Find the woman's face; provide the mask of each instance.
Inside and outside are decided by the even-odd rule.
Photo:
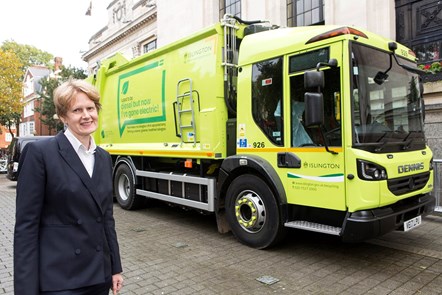
[[[63,123],[67,124],[68,127],[77,139],[81,140],[85,139],[89,140],[89,135],[94,132],[97,128],[97,124],[98,114],[95,104],[86,94],[82,92],[78,92],[78,93],[73,100],[65,116],[61,118]]]

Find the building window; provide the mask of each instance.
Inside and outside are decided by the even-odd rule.
[[[442,43],[439,39],[438,41],[429,42],[425,43],[417,44],[412,47],[413,50],[416,54],[418,58],[418,63],[429,64],[437,61],[441,61],[441,58],[440,53],[442,49]]]
[[[302,26],[317,25],[324,24],[324,0],[287,0],[287,26],[292,27],[298,26]]]
[[[433,63],[442,63],[442,58],[441,54],[442,48],[442,1],[436,0],[410,0],[404,1],[396,0],[396,37],[397,41],[412,49],[416,54],[418,59],[418,63],[424,66],[429,66]]]
[[[34,122],[29,122],[29,134],[32,135],[33,135],[35,130],[34,126]]]
[[[241,0],[220,0],[220,19],[222,19],[225,14],[229,14],[241,18]]]
[[[143,45],[143,53],[146,53],[156,49],[157,47],[157,41],[156,39],[154,40],[149,42]]]
[[[27,124],[25,123],[20,123],[19,128],[20,129],[19,132],[20,135],[23,136],[27,135]]]
[[[24,109],[24,115],[23,113],[24,118],[28,117],[34,114],[34,100],[32,100],[25,104]]]

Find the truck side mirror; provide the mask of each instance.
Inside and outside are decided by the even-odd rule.
[[[323,95],[321,89],[325,87],[324,71],[308,71],[304,73],[304,87],[307,91],[310,90],[317,89],[317,92],[307,92],[304,94],[305,110],[305,127],[316,127],[322,125],[324,121],[324,112]]]
[[[321,93],[306,92],[304,95],[305,109],[305,127],[312,127],[321,126],[324,122],[324,113],[323,94]]]
[[[324,73],[323,71],[308,71],[304,73],[304,89],[320,88],[324,88],[325,84]]]

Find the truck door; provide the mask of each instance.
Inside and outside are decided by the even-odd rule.
[[[341,47],[337,45],[316,49],[308,52],[298,53],[288,57],[288,78],[286,83],[285,115],[286,137],[291,139],[285,143],[289,151],[286,157],[293,157],[298,159],[299,163],[298,167],[291,167],[280,160],[278,164],[279,174],[285,185],[288,203],[337,210],[345,210],[345,188],[344,173],[345,169],[344,162],[341,107],[341,67],[324,67],[319,70],[324,70],[325,86],[322,90],[324,107],[324,125],[307,128],[304,123],[305,115],[305,105],[304,96],[307,91],[319,91],[315,89],[305,89],[304,82],[304,73],[315,69],[318,62],[328,63],[330,58],[342,59]],[[329,146],[329,152],[324,146]]]
[[[341,67],[324,67],[325,86],[322,90],[324,102],[324,125],[312,128],[306,128],[304,124],[304,95],[306,91],[312,91],[304,88],[304,75],[305,71],[315,70],[317,62],[327,62],[331,57],[342,61],[341,45],[332,46],[295,54],[285,57],[287,66],[284,68],[284,56],[254,64],[252,71],[252,112],[255,122],[270,143],[263,141],[266,147],[252,146],[258,154],[270,161],[275,168],[284,186],[288,203],[337,210],[345,210],[345,197],[343,140],[341,128],[342,124],[341,111]],[[260,141],[253,141],[254,145],[258,145]],[[333,153],[326,150],[326,144]]]

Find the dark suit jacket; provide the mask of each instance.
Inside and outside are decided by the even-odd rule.
[[[72,289],[103,283],[113,275],[122,271],[113,213],[112,172],[111,158],[107,152],[97,146],[95,157],[95,164],[92,178],[90,177],[80,159],[64,134],[60,132],[56,137],[28,144],[20,159],[16,206],[16,222],[14,236],[14,282],[15,294],[22,295],[39,294],[39,291],[50,291]]]

